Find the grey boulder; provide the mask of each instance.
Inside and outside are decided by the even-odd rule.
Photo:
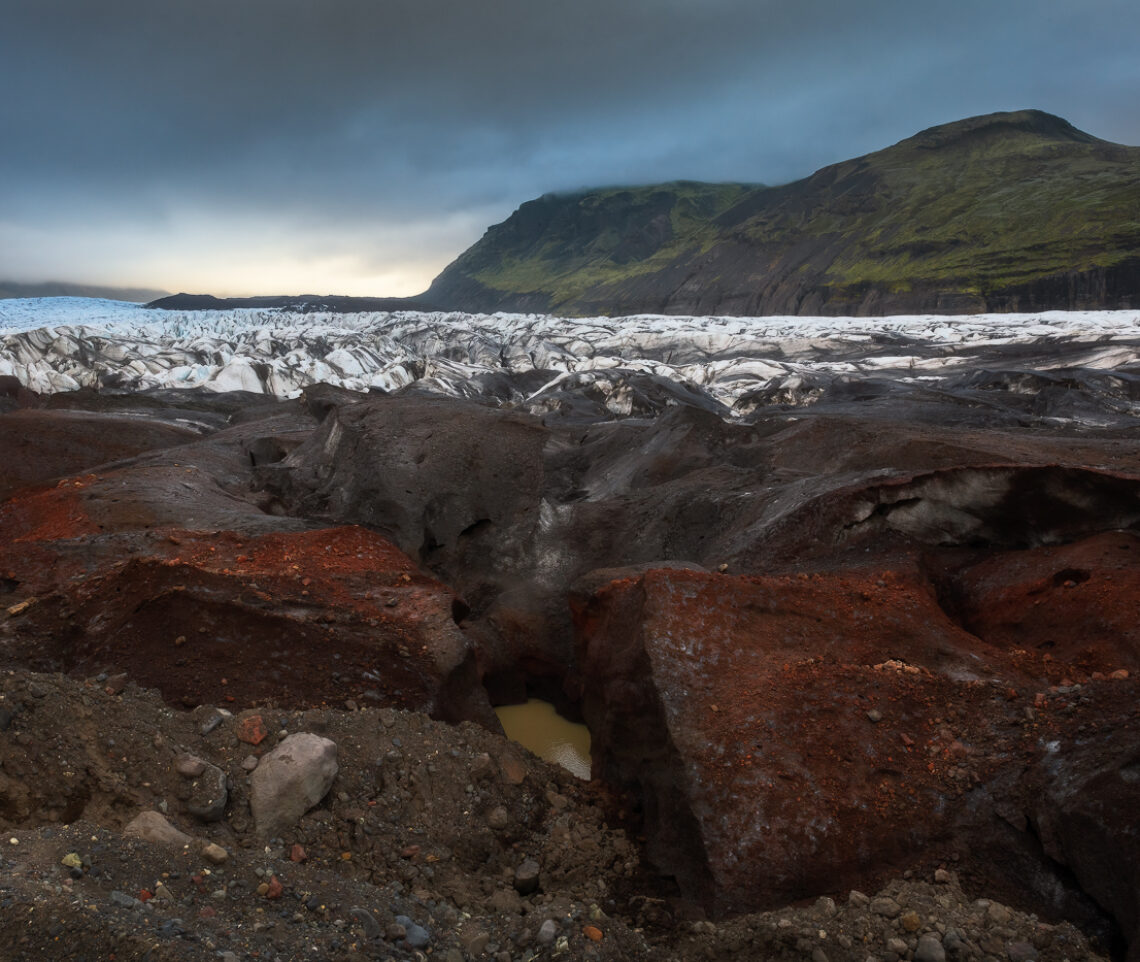
[[[257,832],[266,838],[278,835],[293,825],[325,796],[331,787],[338,770],[336,744],[330,740],[311,733],[297,733],[288,736],[261,760],[251,777],[250,804]]]

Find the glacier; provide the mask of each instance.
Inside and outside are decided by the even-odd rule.
[[[1140,311],[1107,311],[865,317],[692,317],[648,315],[578,318],[513,314],[472,314],[455,312],[295,313],[278,310],[162,311],[131,303],[85,298],[37,298],[0,301],[0,371],[41,395],[86,389],[141,391],[163,388],[198,388],[216,392],[243,391],[289,398],[320,382],[354,391],[425,392],[510,404],[541,414],[566,410],[570,394],[617,417],[682,403],[698,404],[729,418],[744,417],[767,405],[807,405],[861,383],[880,391],[886,383],[927,391],[975,389],[989,371],[1007,392],[1039,393],[1043,384],[1094,383],[1101,413],[1139,414]]]

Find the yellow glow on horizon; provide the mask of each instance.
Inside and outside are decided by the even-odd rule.
[[[0,248],[13,253],[2,280],[35,282],[58,281],[109,287],[139,288],[235,297],[302,294],[386,297],[409,297],[425,292],[436,275],[483,232],[489,215],[482,211],[469,211],[432,220],[364,227],[358,224],[306,227],[196,211],[183,213],[157,230],[139,230],[130,225],[85,223],[57,227],[0,223]]]

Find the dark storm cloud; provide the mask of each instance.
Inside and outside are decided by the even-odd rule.
[[[443,0],[7,0],[0,37],[0,226],[48,231],[51,225],[131,224],[172,241],[179,214],[190,210],[220,218],[270,216],[282,231],[309,232],[309,249],[338,234],[374,244],[365,259],[393,257],[377,225],[454,224],[454,252],[477,236],[475,215],[499,217],[535,193],[584,185],[682,177],[776,182],[802,176],[821,165],[885,145],[932,124],[988,111],[1033,106],[1059,113],[1101,137],[1140,143],[1139,69],[1133,46],[1140,18],[1135,0],[959,0],[953,3],[888,0],[768,0],[490,0],[480,3]]]

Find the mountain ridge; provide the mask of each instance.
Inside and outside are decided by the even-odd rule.
[[[778,186],[682,182],[547,195],[527,202],[446,268],[420,298],[447,309],[553,312],[567,314],[856,314],[1110,308],[1140,305],[1140,149],[1105,142],[1042,110],[987,114],[929,128],[884,149],[822,168],[804,179]]]

